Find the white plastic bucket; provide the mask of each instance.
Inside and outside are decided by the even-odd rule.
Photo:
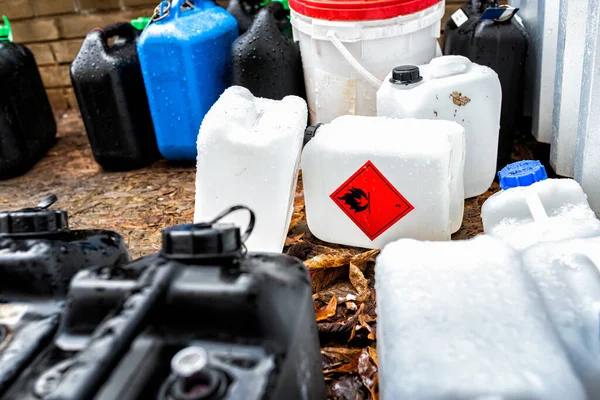
[[[313,18],[296,12],[291,4],[291,20],[294,38],[300,44],[311,124],[327,123],[342,115],[353,115],[376,116],[376,93],[383,80],[392,68],[404,64],[426,64],[436,56],[438,48],[437,42],[440,32],[440,22],[445,10],[445,4],[443,0],[421,11],[388,19],[357,21],[336,21]]]

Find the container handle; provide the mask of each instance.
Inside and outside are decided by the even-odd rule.
[[[96,30],[100,32],[102,40],[104,45],[108,47],[108,39],[117,36],[124,38],[131,42],[135,40],[137,36],[137,33],[134,27],[130,23],[121,22],[109,25],[103,28],[97,28]]]
[[[336,34],[332,31],[328,31],[327,36],[328,38],[334,46],[346,60],[363,78],[374,86],[379,89],[383,82],[377,78],[366,69],[360,63],[348,50],[339,39]]]
[[[446,56],[435,58],[429,64],[433,72],[433,77],[437,79],[466,73],[470,70],[472,63],[467,57],[455,55]]]
[[[171,5],[171,9],[174,14],[175,18],[179,18],[182,13],[182,7],[186,6],[190,8],[195,8],[194,0],[172,0]]]

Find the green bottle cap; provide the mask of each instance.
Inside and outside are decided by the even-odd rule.
[[[7,17],[3,15],[2,17],[4,24],[5,25],[0,25],[0,41],[8,41],[12,42],[13,38],[11,26],[9,21]]]
[[[138,17],[138,18],[131,20],[131,25],[135,28],[139,30],[143,30],[150,23],[151,19],[152,18],[146,17]]]

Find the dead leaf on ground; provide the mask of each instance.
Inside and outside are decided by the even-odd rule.
[[[368,261],[369,262],[370,261],[379,254],[381,250],[379,249],[376,249],[368,251],[356,255],[352,257],[351,262],[353,263],[363,271],[366,266]]]
[[[323,372],[324,374],[341,373],[351,373],[356,372],[356,371],[358,367],[358,357],[354,359],[349,363],[330,369],[324,370]]]
[[[336,268],[344,266],[349,264],[353,256],[346,252],[340,251],[335,253],[325,254],[319,254],[304,262],[307,268],[311,271],[332,268]]]
[[[337,299],[336,297],[332,297],[331,301],[327,304],[327,306],[317,311],[316,316],[316,321],[322,321],[327,319],[335,315],[336,314],[337,304]]]
[[[333,334],[335,335],[340,334],[345,334],[351,331],[354,335],[354,330],[358,321],[358,316],[364,308],[364,304],[361,304],[361,308],[359,308],[359,311],[349,318],[342,320],[329,323],[321,323],[317,324],[318,328],[320,334]]]
[[[313,300],[318,300],[325,303],[329,302],[332,296],[336,296],[339,302],[352,301],[356,300],[358,294],[352,285],[349,281],[344,280],[344,281],[336,283],[332,286],[326,289],[321,290],[316,292],[313,296]],[[336,271],[335,269],[328,271]]]
[[[299,222],[303,220],[305,216],[304,213],[294,213],[292,216],[292,217],[288,230],[288,232],[292,231],[292,230]]]
[[[370,295],[369,283],[364,276],[363,272],[359,268],[355,263],[351,262],[349,269],[349,279],[351,283],[359,295],[356,299],[357,302],[364,302]]]
[[[376,349],[370,346],[368,348],[369,354],[375,365],[378,366],[378,357]]]
[[[362,304],[361,304],[359,309],[351,319],[354,319],[353,320],[353,324],[352,324],[350,337],[347,342],[349,342],[353,340],[355,336],[357,327],[361,325],[357,325],[359,317],[363,312],[365,307],[364,303]]]
[[[345,362],[350,362],[353,360],[358,358],[362,351],[361,349],[357,349],[341,347],[326,347],[321,349],[322,354],[335,359]]]
[[[313,293],[318,293],[330,287],[333,287],[340,279],[344,279],[346,281],[348,274],[348,267],[342,267],[340,268],[334,268],[312,271],[311,282]],[[326,302],[330,302],[330,297],[325,300],[320,301]],[[338,298],[338,300],[343,301],[342,299]]]
[[[471,100],[468,96],[463,96],[461,92],[455,91],[449,96],[451,97],[454,104],[458,106],[464,106],[470,102]]]
[[[359,376],[355,374],[343,375],[333,380],[328,386],[328,399],[345,400],[364,400],[368,396],[364,392],[364,386]]]
[[[304,233],[300,233],[300,234],[293,236],[290,237],[288,236],[285,241],[285,246],[289,246],[293,244],[298,242],[304,235]]]
[[[360,376],[363,383],[367,388],[371,394],[372,398],[375,399],[377,398],[376,390],[377,388],[377,368],[370,356],[369,350],[366,348],[362,349],[361,353],[358,358],[358,363],[357,367],[359,376]]]

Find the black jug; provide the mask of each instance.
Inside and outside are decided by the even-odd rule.
[[[250,27],[256,15],[261,8],[261,0],[230,0],[227,9],[228,12],[237,20],[239,33],[240,35],[246,32]]]
[[[232,47],[231,57],[232,61],[232,84],[245,87],[258,97],[280,100],[288,95],[295,95],[305,98],[305,87],[299,45],[284,33],[291,29],[291,25],[287,17],[289,13],[281,2],[274,2],[260,10],[249,30],[235,41]]]
[[[498,74],[502,89],[502,100],[501,121],[498,156],[498,165],[505,165],[511,158],[513,143],[522,111],[525,77],[525,65],[528,47],[528,35],[521,23],[513,17],[514,13],[500,20],[490,19],[486,16],[486,10],[498,7],[498,0],[480,0],[478,12],[471,15],[468,21],[455,30],[452,34],[444,36],[444,55],[464,55],[473,62],[490,67]]]
[[[0,26],[0,179],[8,179],[25,173],[40,159],[55,142],[56,138],[56,122],[33,54],[24,46],[12,42],[12,33],[8,19],[4,18],[4,25]]]
[[[101,166],[110,170],[128,170],[146,166],[159,158],[159,154],[136,46],[136,42],[141,32],[130,24],[124,22],[110,25],[102,29],[95,29],[87,35],[77,56],[71,66],[71,78],[94,157]],[[113,44],[108,42],[114,37]]]
[[[115,268],[82,271],[74,278],[70,293],[70,305],[54,344],[36,360],[12,387],[5,400],[30,400],[42,398],[49,400],[101,399],[138,400],[147,399],[170,400],[231,399],[324,399],[326,395],[309,277],[305,266],[297,259],[281,254],[247,253],[243,244],[254,227],[254,213],[245,207],[235,206],[208,223],[179,226],[163,230],[163,251],[118,268],[115,279],[109,282],[101,276],[111,276]],[[242,237],[239,227],[217,222],[231,211],[246,209],[251,215],[249,227]],[[90,327],[99,324],[93,333]]]
[[[130,260],[128,251],[121,236],[112,231],[94,230],[69,230],[67,211],[47,209],[56,201],[56,196],[51,196],[36,207],[13,212],[0,212],[0,396],[23,369],[50,341],[58,326],[64,307],[71,279],[79,270],[99,264],[108,265],[124,264]]]

